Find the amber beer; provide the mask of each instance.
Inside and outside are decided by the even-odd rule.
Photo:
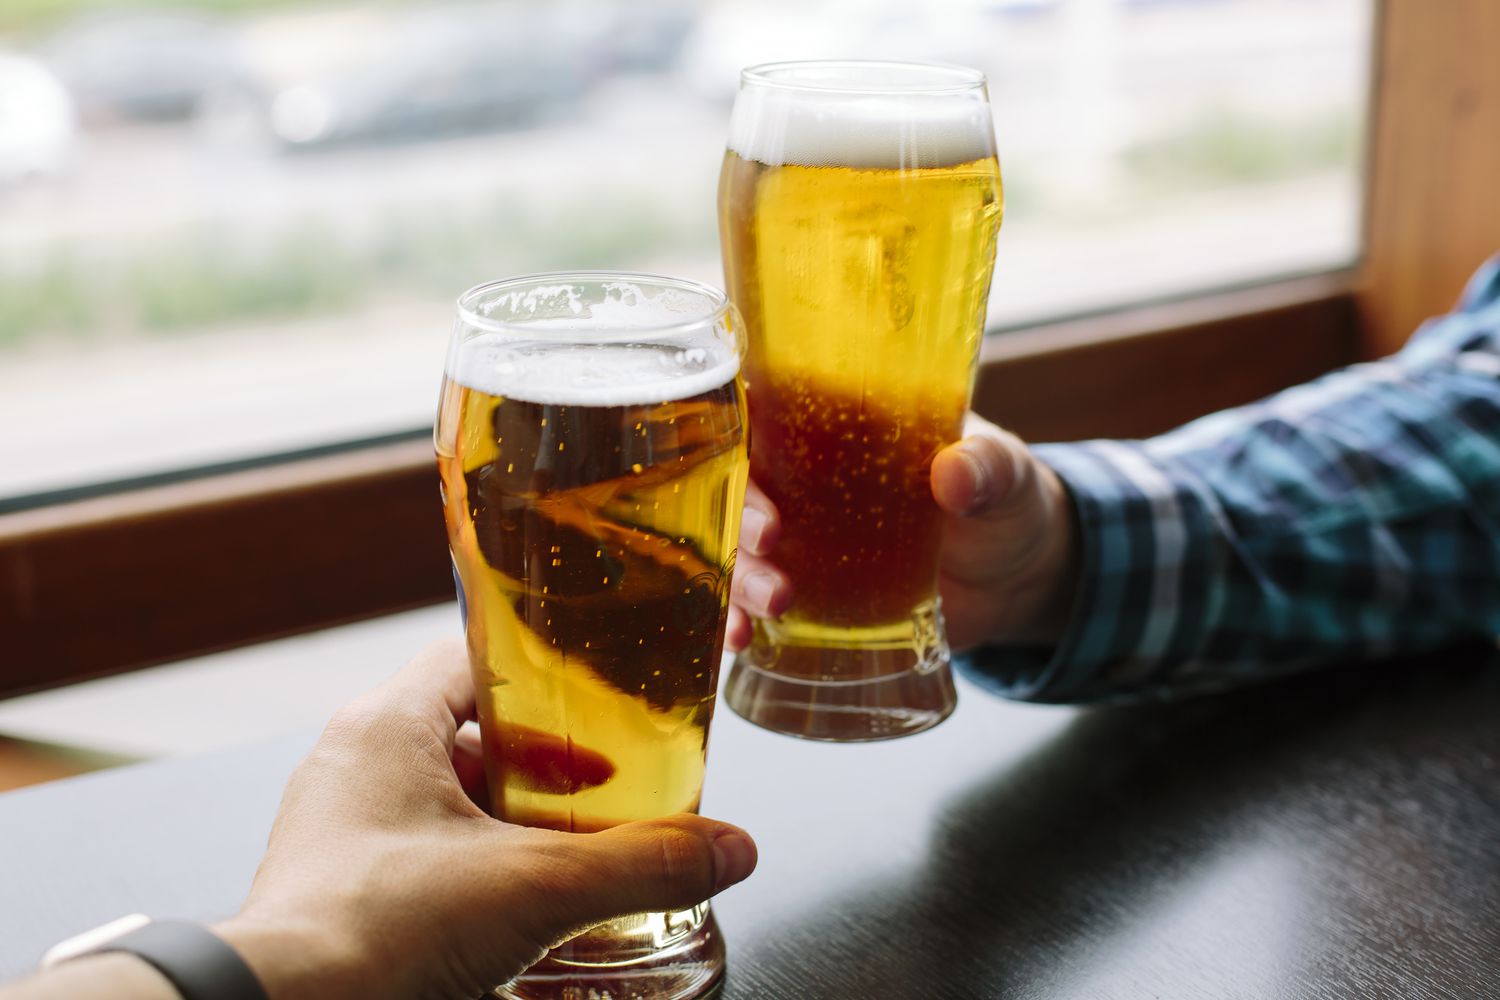
[[[745,318],[749,339],[745,376],[752,429],[752,476],[780,510],[783,528],[774,558],[796,584],[794,604],[778,621],[758,623],[755,645],[741,660],[778,676],[835,684],[947,663],[936,589],[942,518],[928,486],[931,460],[941,447],[959,437],[980,342],[1003,200],[984,87],[965,101],[946,91],[925,93],[925,67],[914,67],[911,80],[866,65],[847,74],[839,64],[785,64],[747,72],[735,109],[719,189],[720,229],[727,285]],[[870,738],[901,733],[896,731],[817,735],[827,738]],[[821,704],[838,693],[830,687],[806,696]],[[779,703],[793,697],[788,688],[773,695]]]
[[[534,340],[481,332],[455,344],[444,381],[436,437],[450,545],[464,603],[493,810],[497,817],[520,824],[580,832],[698,808],[747,466],[745,412],[736,346],[690,332],[664,342],[633,342],[629,335],[580,344],[565,318],[560,343],[545,324]],[[701,930],[706,907],[680,913],[645,915],[599,929],[554,952],[549,984],[516,987],[508,996],[552,996],[552,986],[612,988],[596,978],[569,979],[580,969],[644,960]]]

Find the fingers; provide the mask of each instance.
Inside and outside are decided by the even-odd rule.
[[[375,697],[395,707],[417,712],[437,725],[445,747],[451,752],[458,726],[474,716],[474,693],[472,675],[466,648],[461,639],[443,639],[426,647],[404,668],[374,692]]]
[[[445,707],[456,727],[473,716],[475,695],[469,659],[465,643],[459,638],[448,638],[432,643],[418,654],[393,680],[400,686],[395,693],[402,695],[418,694],[420,698],[407,704],[417,704],[435,711]]]
[[[944,530],[940,568],[940,588],[950,643],[958,650],[983,641],[1051,643],[1061,635],[1071,612],[1077,572],[1077,539],[1069,494],[1064,483],[1015,436],[979,418],[971,417],[965,438],[940,452],[932,465],[931,484],[934,499],[950,516]]]
[[[743,551],[759,556],[767,555],[775,545],[779,537],[780,529],[779,516],[774,505],[752,480],[747,487],[741,525],[739,545]]]
[[[662,819],[634,822],[592,834],[572,834],[536,831],[541,863],[532,869],[539,904],[549,926],[539,928],[542,939],[631,913],[668,911],[691,907],[750,875],[757,862],[757,850],[749,835],[737,827],[693,815],[684,814]]]
[[[490,799],[485,770],[480,732],[477,723],[467,722],[458,729],[454,743],[452,759],[455,773],[464,791],[475,805],[486,813],[490,812]]]
[[[975,417],[966,430],[970,431],[965,438],[944,448],[934,459],[931,471],[931,487],[934,500],[948,513],[964,517],[976,517],[1003,511],[1026,495],[1032,484],[1031,456],[1021,439]]]
[[[791,603],[793,592],[790,580],[766,558],[779,540],[781,525],[775,506],[753,481],[747,485],[736,566],[731,589],[731,601],[725,633],[725,647],[732,652],[738,652],[750,643],[753,632],[751,618],[774,618],[785,612]]]
[[[330,722],[328,733],[340,738],[362,734],[378,740],[396,721],[404,720],[436,735],[446,752],[452,755],[456,731],[461,724],[474,716],[474,691],[466,648],[461,640],[447,639],[429,645],[399,672],[373,690],[341,709]]]
[[[753,638],[753,626],[748,615],[737,606],[731,605],[728,611],[725,639],[725,649],[732,653],[736,653],[748,646]]]
[[[784,573],[765,559],[752,555],[743,555],[738,558],[731,587],[731,602],[745,614],[759,618],[774,618],[783,613],[790,604],[793,593],[791,583]]]
[[[758,862],[757,847],[742,828],[690,814],[676,816],[627,824],[589,836],[583,846],[600,863],[610,867],[623,864],[627,878],[620,913],[639,912],[642,908],[652,910],[699,902],[747,878]]]

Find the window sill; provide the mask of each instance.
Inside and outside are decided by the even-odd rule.
[[[449,600],[452,594],[433,456],[427,440],[408,441],[0,515],[0,635],[5,636],[0,696],[51,687]],[[1307,379],[1356,359],[1359,332],[1350,275],[1340,272],[1004,333],[986,341],[974,408],[1033,441],[1143,436]]]

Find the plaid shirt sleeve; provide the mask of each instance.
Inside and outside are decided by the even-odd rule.
[[[1058,472],[1074,498],[1082,550],[1081,584],[1065,635],[1051,651],[988,646],[958,660],[978,682],[1009,697],[1046,702],[1081,702],[1195,693],[1337,660],[1419,651],[1454,641],[1500,635],[1500,261],[1498,256],[1473,278],[1457,311],[1425,324],[1397,356],[1339,371],[1250,405],[1209,416],[1156,439],[1037,446],[1035,453]]]

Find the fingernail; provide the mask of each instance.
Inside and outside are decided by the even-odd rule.
[[[741,544],[753,554],[762,554],[760,550],[761,542],[767,522],[767,517],[762,511],[753,507],[747,507],[743,509],[740,537]]]
[[[739,831],[726,831],[717,836],[711,846],[714,863],[714,891],[718,892],[745,879],[754,869],[757,858],[756,848],[750,839]]]
[[[735,607],[731,607],[725,635],[725,650],[735,654],[748,645],[750,637],[750,628],[741,609]]]
[[[776,581],[769,574],[762,572],[751,573],[746,579],[744,586],[744,593],[747,603],[751,605],[753,609],[766,614],[771,614],[771,604],[776,587]]]
[[[965,443],[958,448],[958,453],[968,467],[974,484],[966,512],[973,512],[985,506],[991,499],[992,482],[988,467],[974,451],[971,445]]]

